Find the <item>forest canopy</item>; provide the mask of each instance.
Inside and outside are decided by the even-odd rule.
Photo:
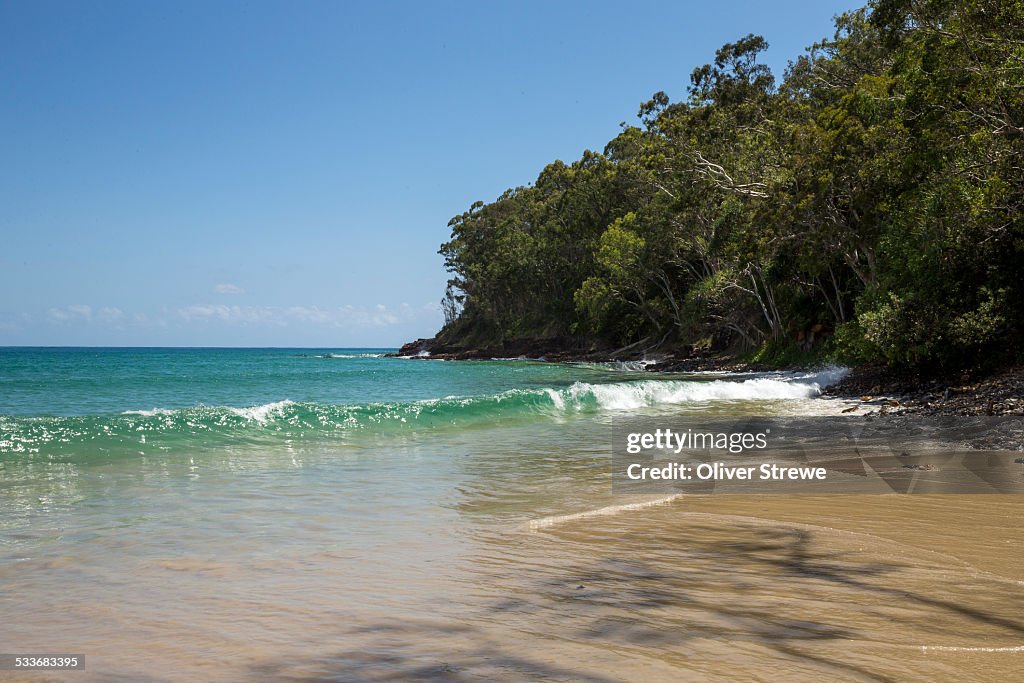
[[[1001,0],[879,0],[837,17],[835,34],[792,60],[780,81],[758,60],[769,43],[751,34],[718,49],[712,62],[693,69],[685,99],[674,101],[662,91],[640,106],[637,125],[626,125],[601,153],[587,150],[576,162],[551,162],[532,184],[511,189],[490,203],[478,202],[450,221],[451,239],[440,247],[451,277],[443,303],[447,322],[438,337],[450,343],[486,344],[531,337],[573,337],[599,340],[608,345],[749,351],[798,345],[856,361],[878,361],[906,367],[952,367],[1020,361],[1024,304],[1024,3]]]

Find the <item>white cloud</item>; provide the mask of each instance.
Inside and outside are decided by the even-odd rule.
[[[62,308],[50,308],[47,313],[47,320],[52,323],[62,324],[99,322],[108,324],[119,323],[127,320],[128,316],[118,307],[102,307],[97,310],[86,304],[67,305]]]
[[[60,323],[67,323],[71,322],[84,321],[89,322],[92,318],[92,307],[82,304],[70,305],[63,308],[51,308],[48,310],[47,317],[51,322]]]
[[[244,294],[245,290],[243,288],[231,283],[217,283],[214,288],[215,293],[226,295],[237,295]]]
[[[218,321],[228,324],[262,324],[284,326],[294,323],[303,323],[335,327],[380,327],[400,324],[415,319],[422,311],[403,306],[397,313],[389,311],[384,305],[376,305],[371,309],[357,308],[350,305],[332,308],[323,308],[316,306],[292,306],[286,307],[262,306],[233,306],[206,303],[187,306],[177,309],[177,316],[188,322]]]
[[[103,322],[117,322],[122,320],[125,318],[125,314],[118,307],[103,307],[97,312],[96,317],[99,320]]]
[[[177,312],[180,317],[189,322],[216,320],[228,323],[261,323],[282,324],[276,318],[273,308],[267,307],[239,306],[229,306],[222,304],[198,304],[179,308]]]
[[[108,326],[113,329],[167,328],[176,324],[210,324],[236,326],[286,327],[292,325],[301,325],[343,329],[382,328],[410,323],[429,326],[437,324],[437,305],[430,303],[414,306],[404,303],[391,308],[383,304],[360,307],[349,305],[334,307],[322,307],[314,305],[278,306],[245,306],[216,303],[198,303],[173,309],[163,308],[154,312],[134,312],[111,306],[94,307],[83,304],[49,308],[45,319],[53,325],[70,325]],[[4,330],[12,328],[12,320],[0,317]]]

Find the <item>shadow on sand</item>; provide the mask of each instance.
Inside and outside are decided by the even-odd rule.
[[[998,584],[984,587],[989,596],[975,601],[945,594],[947,585],[931,583],[935,577],[950,576],[950,568],[899,559],[899,553],[864,553],[822,542],[813,527],[746,523],[737,517],[727,525],[697,515],[643,533],[611,521],[598,530],[575,524],[510,542],[495,540],[486,554],[472,560],[480,579],[470,588],[479,594],[472,608],[443,610],[418,619],[353,625],[332,651],[312,662],[269,661],[251,669],[252,679],[285,681],[518,680],[594,681],[727,679],[732,664],[764,673],[792,671],[845,680],[894,681],[908,647],[919,653],[921,639],[984,638],[1020,641],[1024,635],[1024,588],[1013,582],[1003,584],[1007,592],[997,596]],[[869,642],[881,652],[869,663],[843,655],[851,641]],[[965,576],[955,587],[973,581]]]

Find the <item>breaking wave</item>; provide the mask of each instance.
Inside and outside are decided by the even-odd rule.
[[[699,402],[808,399],[818,395],[823,387],[841,378],[846,370],[833,369],[800,375],[754,377],[740,381],[722,380],[648,380],[602,383],[578,382],[562,388],[515,389],[492,395],[442,398],[409,402],[385,402],[356,405],[339,405],[285,400],[249,407],[201,406],[173,409],[159,408],[129,411],[114,415],[59,417],[0,417],[0,453],[61,453],[86,444],[100,451],[139,451],[184,444],[201,447],[293,439],[333,438],[368,430],[420,430],[456,427],[517,418],[553,418],[613,411],[626,411]]]

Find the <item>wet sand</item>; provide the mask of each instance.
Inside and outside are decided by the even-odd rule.
[[[1024,665],[1024,574],[1021,564],[1023,496],[717,496],[679,498],[670,504],[613,516],[570,520],[539,532],[537,545],[521,551],[532,559],[505,560],[508,599],[496,608],[506,627],[523,631],[540,651],[563,650],[562,663],[575,662],[578,676],[592,680],[1015,680]]]
[[[78,650],[90,653],[86,672],[11,676],[11,680],[140,681],[191,680],[359,681],[442,680],[732,681],[737,680],[1014,681],[1024,665],[1024,568],[1021,563],[1023,496],[714,496],[678,498],[666,504],[605,515],[563,517],[546,524],[480,527],[454,547],[441,537],[410,539],[396,562],[348,581],[351,555],[323,552],[252,563],[181,558],[145,564],[138,579],[155,589],[146,596],[130,590],[131,602],[99,605],[77,595],[63,621],[51,619],[54,642],[76,634]],[[46,572],[73,572],[73,559],[35,570]],[[183,591],[177,604],[162,602],[176,591]]]

